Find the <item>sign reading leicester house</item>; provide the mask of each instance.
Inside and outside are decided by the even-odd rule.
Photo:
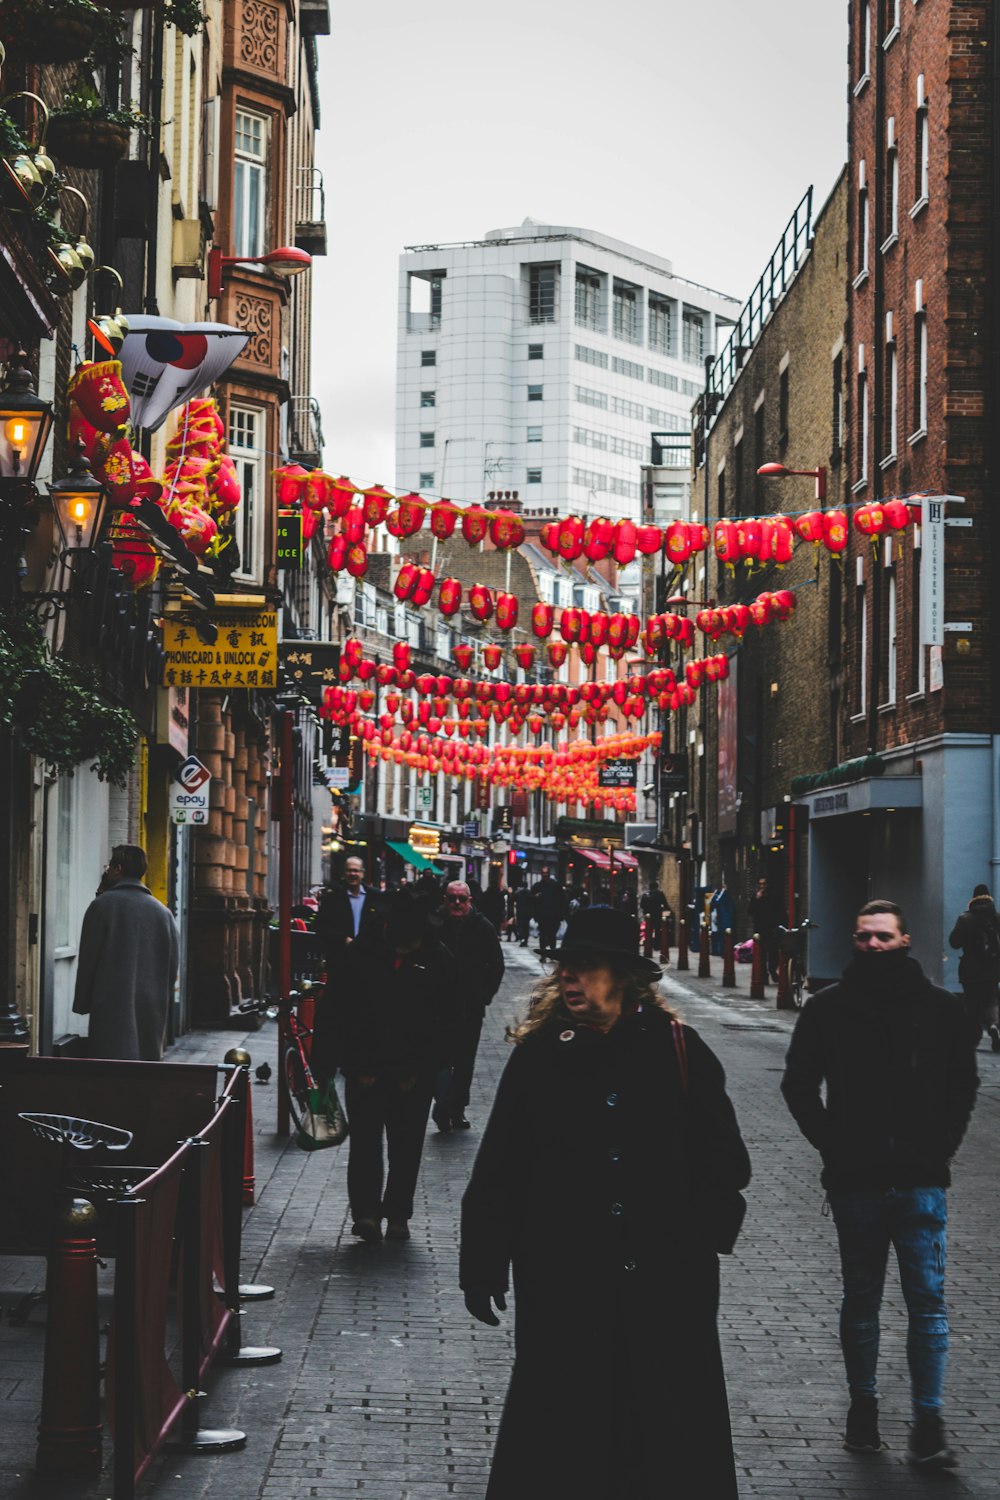
[[[191,624],[167,617],[163,624],[164,685],[226,690],[276,687],[278,680],[277,612],[272,610],[209,615],[217,631],[217,639],[213,645],[204,644]]]
[[[635,788],[637,784],[637,761],[628,759],[609,759],[600,764],[598,775],[598,783],[600,788]]]

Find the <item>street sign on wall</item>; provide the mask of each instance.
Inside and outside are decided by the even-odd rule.
[[[944,628],[945,497],[923,496],[921,507],[920,645],[943,646]]]
[[[283,640],[278,644],[283,683],[296,688],[314,705],[322,704],[325,687],[339,683],[340,645],[330,642],[316,642],[297,640]]]
[[[207,619],[217,628],[217,640],[210,646],[200,639],[193,625],[181,619],[166,617],[163,622],[164,684],[202,688],[241,689],[275,687],[278,681],[277,612],[272,609],[208,614]]]
[[[637,784],[637,762],[633,759],[607,759],[599,765],[598,782],[600,788],[635,788]]]
[[[277,515],[276,536],[276,565],[279,570],[301,570],[303,563],[303,521],[302,512],[298,510],[279,510]]]
[[[211,774],[203,763],[194,755],[190,755],[174,770],[169,789],[169,804],[171,817],[174,823],[202,825],[207,824],[209,811]]]

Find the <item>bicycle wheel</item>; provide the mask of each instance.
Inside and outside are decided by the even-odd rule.
[[[310,1114],[309,1086],[302,1057],[297,1046],[293,1044],[288,1047],[285,1053],[282,1080],[288,1102],[291,1119],[296,1129],[308,1133]]]
[[[795,1008],[801,1009],[805,998],[804,975],[799,958],[795,958],[792,962],[790,977],[791,996]]]

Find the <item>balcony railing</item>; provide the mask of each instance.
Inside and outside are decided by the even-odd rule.
[[[296,184],[294,197],[295,219],[295,243],[298,248],[305,250],[311,255],[327,255],[327,230],[325,218],[325,190],[322,172],[314,166],[300,168],[299,179]]]
[[[324,443],[319,403],[314,396],[292,396],[289,406],[289,451],[291,460],[307,467],[321,467]]]

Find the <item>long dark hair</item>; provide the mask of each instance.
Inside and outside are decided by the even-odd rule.
[[[507,1030],[507,1038],[514,1043],[520,1044],[536,1033],[573,1020],[562,1007],[562,999],[558,967],[539,981],[531,992],[527,1014]],[[659,1009],[676,1019],[678,1013],[671,1007],[657,988],[654,980],[626,960],[620,961],[608,954],[607,962],[615,978],[624,983],[623,1010],[631,1010],[638,1006]]]

